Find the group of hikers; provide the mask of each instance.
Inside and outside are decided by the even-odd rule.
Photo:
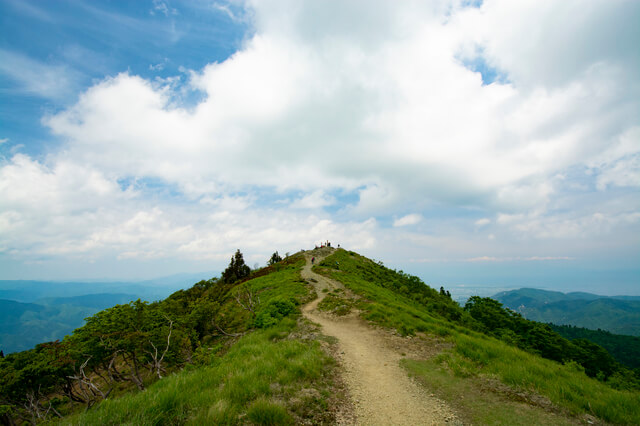
[[[316,243],[315,248],[315,249],[324,248],[326,247],[331,248],[331,244],[330,241],[327,240],[320,243],[320,245],[319,247]],[[315,262],[315,256],[311,258],[311,263],[314,264]],[[336,264],[336,268],[338,264],[338,262],[337,261]],[[338,243],[338,248],[340,248],[340,246]]]
[[[321,242],[319,247],[316,243],[315,248],[315,249],[327,247],[331,248],[331,244],[328,240],[325,242]]]

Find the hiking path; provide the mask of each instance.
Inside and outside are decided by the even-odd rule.
[[[333,250],[305,252],[307,262],[302,271],[301,277],[314,285],[318,298],[303,307],[303,315],[313,322],[319,324],[323,334],[337,339],[338,362],[342,365],[343,378],[355,412],[355,423],[365,425],[434,425],[459,423],[453,411],[443,402],[427,392],[410,378],[400,364],[404,354],[389,344],[384,334],[388,332],[370,326],[356,314],[339,317],[319,312],[317,308],[318,303],[325,297],[326,291],[344,287],[341,283],[318,274],[312,271],[311,257],[315,255],[317,264]],[[343,420],[343,424],[353,424],[353,419]]]

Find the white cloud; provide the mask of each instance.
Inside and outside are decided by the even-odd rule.
[[[76,83],[79,77],[77,72],[63,65],[47,64],[34,60],[22,54],[3,49],[0,49],[0,74],[3,74],[18,84],[12,90],[23,92],[45,98],[56,99],[66,98],[72,94],[73,90],[77,88]]]
[[[376,220],[334,222],[325,215],[296,213],[284,206],[269,208],[259,206],[249,197],[226,196],[177,205],[170,200],[146,199],[143,188],[134,183],[124,186],[95,170],[68,163],[59,162],[49,166],[36,161],[25,155],[17,155],[0,167],[0,218],[1,252],[9,252],[17,261],[37,257],[48,259],[60,257],[89,261],[111,256],[121,259],[151,260],[156,259],[181,258],[185,260],[224,260],[238,247],[265,258],[276,248],[293,251],[310,246],[316,241],[328,239],[355,247],[365,248],[374,245],[377,226]],[[316,201],[323,199],[324,195],[318,194]]]
[[[634,187],[640,186],[640,126],[635,126],[624,133],[616,140],[614,140],[609,148],[603,152],[599,153],[588,165],[598,172],[597,183],[597,189],[603,190],[612,185],[624,187]]]
[[[193,74],[190,84],[208,96],[191,112],[173,105],[171,88],[158,88],[138,77],[122,74],[90,89],[74,107],[45,120],[54,132],[70,142],[70,155],[122,175],[153,176],[189,188],[194,194],[211,191],[210,187],[253,185],[314,191],[339,187],[360,190],[360,202],[355,210],[367,214],[392,211],[398,202],[423,208],[426,202],[493,204],[518,210],[543,205],[553,196],[552,176],[568,167],[587,163],[638,122],[629,112],[638,110],[640,102],[630,97],[629,91],[640,94],[637,86],[622,85],[621,74],[607,71],[627,62],[607,62],[611,55],[584,57],[582,69],[567,63],[563,78],[547,77],[564,83],[547,84],[542,75],[532,90],[519,86],[534,74],[520,75],[536,61],[547,63],[542,55],[512,57],[509,49],[498,42],[515,34],[522,41],[532,29],[527,12],[536,7],[486,2],[480,10],[452,8],[449,20],[443,20],[446,7],[418,7],[414,4],[370,7],[355,3],[341,13],[346,22],[359,22],[354,28],[335,20],[331,5],[252,4],[257,33],[237,53],[224,62],[212,64]],[[483,85],[479,76],[454,59],[467,43],[486,44],[487,56],[506,59],[500,65],[511,78],[511,83]],[[491,23],[512,12],[524,28],[510,26],[507,33]],[[605,110],[621,95],[628,99],[619,115],[605,114]],[[546,3],[537,14],[549,20],[560,6]],[[589,6],[589,19],[597,19],[596,6]],[[326,26],[333,28],[328,42]],[[477,34],[462,27],[478,28]],[[593,30],[579,27],[579,33]],[[605,3],[597,6],[609,10]]]
[[[620,206],[616,202],[599,205],[600,211],[591,212],[575,211],[543,215],[539,212],[532,212],[528,214],[519,214],[515,215],[503,214],[498,215],[497,223],[506,227],[517,235],[534,238],[554,240],[571,239],[585,240],[599,238],[606,235],[610,235],[617,228],[625,228],[631,225],[640,224],[640,213],[631,206],[625,206],[627,211],[620,211]]]
[[[376,249],[382,240],[391,251],[405,237],[411,248],[427,252],[441,246],[451,258],[476,258],[497,241],[516,247],[520,238],[557,239],[599,238],[635,228],[638,196],[631,192],[639,183],[640,87],[639,54],[635,44],[640,7],[634,2],[567,2],[486,0],[479,8],[462,7],[465,2],[286,2],[248,2],[242,12],[223,2],[212,5],[233,19],[250,16],[253,27],[240,50],[224,61],[186,72],[190,79],[149,80],[127,73],[104,79],[83,93],[76,104],[42,119],[63,144],[43,162],[17,155],[1,167],[2,215],[0,223],[12,235],[7,246],[40,252],[110,250],[132,259],[179,255],[218,259],[246,241],[258,252],[301,243],[302,234],[311,241],[328,239]],[[27,91],[49,97],[60,96],[72,87],[65,68],[40,64],[4,50],[0,68]],[[425,211],[456,212],[466,219],[438,219],[437,234],[404,234],[402,227],[419,223]],[[485,85],[480,74],[465,67],[465,60],[476,57],[498,70],[505,78]],[[163,199],[153,188],[141,184],[124,191],[117,183],[157,181],[180,201]],[[16,229],[32,230],[39,225],[59,239],[30,236],[23,245]],[[416,212],[393,221],[395,235],[385,234],[375,217],[397,217],[409,211]],[[183,91],[200,90],[203,100],[187,107],[180,103]],[[491,235],[482,235],[463,213],[478,212],[476,228],[491,225]],[[171,13],[167,2],[154,2],[160,13]],[[51,218],[44,216],[43,204],[60,211]],[[320,212],[326,206],[336,207],[336,217]],[[292,200],[289,209],[273,200]],[[609,190],[614,187],[628,195],[622,198]]]
[[[417,224],[422,221],[422,216],[419,214],[409,214],[407,215],[402,217],[394,221],[393,226],[396,227],[408,226]]]
[[[241,10],[235,2],[231,1],[226,2],[213,2],[211,5],[212,8],[223,13],[228,17],[234,22],[241,23],[245,22],[249,19],[245,15],[243,10]]]
[[[460,22],[482,47],[490,63],[507,72],[510,80],[515,81],[520,85],[555,87],[569,84],[595,64],[605,63],[624,68],[627,72],[632,73],[640,67],[640,55],[635,47],[635,41],[640,35],[636,22],[640,14],[640,5],[633,1],[611,2],[607,0],[594,0],[587,4],[578,0],[569,0],[559,3],[552,0],[535,1],[529,0],[514,2],[507,0],[485,0],[480,9],[469,8],[459,16]]]
[[[9,140],[9,138],[4,138],[0,139],[0,145],[8,142]]]
[[[168,2],[160,0],[153,0],[153,9],[150,10],[150,14],[154,16],[157,11],[161,13],[167,17],[170,15],[177,15],[178,13],[177,9],[170,7]]]
[[[316,209],[332,205],[336,202],[335,198],[326,194],[322,190],[317,190],[298,199],[291,203],[291,208],[304,209]]]

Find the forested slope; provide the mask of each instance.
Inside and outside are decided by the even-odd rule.
[[[499,301],[509,308],[521,314],[531,320],[562,325],[571,325],[595,330],[600,329],[609,331],[613,333],[634,336],[640,336],[640,297],[627,296],[613,297],[607,297],[586,293],[577,292],[564,294],[565,293],[534,289],[520,289],[496,294],[492,297]]]

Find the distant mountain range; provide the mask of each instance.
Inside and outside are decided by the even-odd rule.
[[[61,339],[83,325],[85,319],[99,311],[119,304],[123,304],[139,299],[150,301],[162,300],[177,290],[191,287],[195,283],[203,279],[209,279],[217,274],[212,273],[182,274],[145,281],[131,282],[73,282],[14,280],[0,280],[0,348],[5,354],[30,349],[39,343]]]
[[[596,330],[606,330],[612,333],[635,336],[640,336],[640,296],[616,296],[610,297],[581,292],[565,293],[527,288],[517,290],[505,291],[495,294],[492,298],[499,300],[504,306],[522,314],[526,319],[561,325],[571,325]]]
[[[145,300],[151,301],[163,299],[178,289],[186,288],[201,280],[217,276],[215,272],[201,272],[203,273],[179,274],[150,280],[140,281],[73,281],[65,282],[61,281],[15,280],[0,280],[0,299],[5,299],[28,303],[38,303],[40,299],[77,296],[92,294],[114,294],[119,293],[137,295]]]

